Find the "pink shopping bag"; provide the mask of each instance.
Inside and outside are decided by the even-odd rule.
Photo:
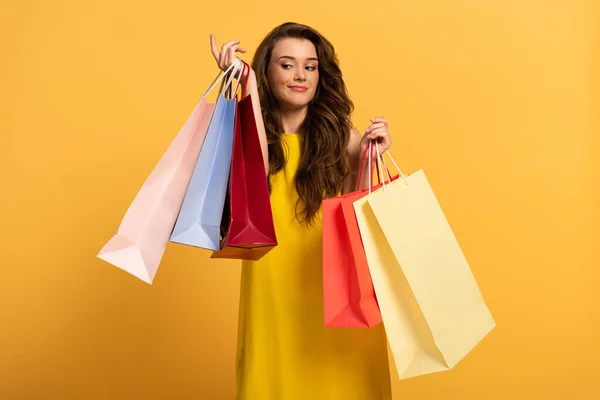
[[[154,279],[177,217],[203,143],[216,104],[207,102],[205,98],[216,85],[226,74],[219,73],[207,91],[199,101],[192,113],[141,188],[126,213],[116,233],[99,252],[98,257],[150,284]]]

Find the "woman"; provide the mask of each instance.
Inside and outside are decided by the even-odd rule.
[[[259,46],[252,62],[247,91],[253,98],[269,182],[278,246],[257,262],[244,261],[242,271],[237,364],[238,400],[374,400],[391,398],[386,339],[382,323],[370,329],[329,329],[324,327],[322,277],[322,242],[320,218],[321,203],[326,198],[353,191],[356,187],[362,155],[370,140],[377,140],[382,153],[392,146],[385,118],[373,118],[363,137],[351,124],[350,117],[353,106],[346,89],[333,47],[330,42],[309,26],[286,22],[269,33]],[[219,50],[211,33],[211,50],[220,68],[225,70],[235,61],[237,52],[245,53],[238,40],[228,42]],[[368,183],[365,178],[360,187],[365,188]]]

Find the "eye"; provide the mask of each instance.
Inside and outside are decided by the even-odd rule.
[[[284,69],[288,69],[294,67],[290,64],[282,64],[282,68]]]
[[[306,69],[308,69],[310,71],[315,71],[317,68],[314,66],[307,66]]]

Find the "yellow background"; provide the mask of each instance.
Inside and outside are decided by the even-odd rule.
[[[598,399],[600,336],[598,310],[600,215],[599,24],[597,0],[415,1],[227,1],[3,1],[0,16],[0,146],[1,152],[0,399],[232,399],[234,394],[234,362],[238,296],[239,262],[208,260],[209,252],[170,244],[152,287],[95,257],[117,227],[132,199],[217,72],[208,44],[208,32],[214,32],[220,42],[239,37],[250,51],[244,58],[249,61],[261,38],[275,25],[290,20],[313,25],[335,44],[355,106],[354,123],[364,130],[371,116],[389,117],[395,156],[407,174],[423,167],[469,261],[498,327],[452,371],[395,383],[396,399]]]

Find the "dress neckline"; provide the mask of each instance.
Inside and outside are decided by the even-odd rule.
[[[282,140],[289,141],[299,141],[301,135],[292,133],[283,133],[285,134],[281,134],[281,136]]]

